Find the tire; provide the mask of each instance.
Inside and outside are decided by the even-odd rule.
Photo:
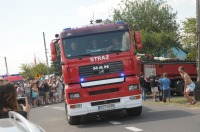
[[[126,110],[127,114],[130,116],[140,116],[142,111],[142,106],[134,108],[131,108]]]
[[[66,117],[69,124],[72,125],[76,125],[80,124],[81,117],[79,116],[70,116],[68,115],[67,104],[65,104]]]

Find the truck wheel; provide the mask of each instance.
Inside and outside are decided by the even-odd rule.
[[[80,124],[81,117],[79,116],[70,116],[68,115],[67,104],[65,104],[66,117],[69,124],[72,125],[76,125]]]
[[[183,96],[184,94],[184,81],[182,80],[180,81],[178,81],[177,84],[177,90],[176,94],[179,96]]]
[[[134,108],[131,108],[126,110],[127,114],[130,116],[140,116],[142,111],[142,106]]]

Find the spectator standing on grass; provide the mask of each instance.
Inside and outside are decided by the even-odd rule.
[[[166,98],[168,98],[169,103],[170,101],[171,94],[170,91],[170,86],[171,82],[167,77],[167,73],[163,73],[163,77],[158,80],[160,81],[158,81],[162,86],[163,96],[162,101],[165,102],[166,102]]]
[[[155,72],[156,71],[152,70],[151,74],[148,79],[149,79],[151,89],[153,97],[154,102],[155,101],[159,101],[155,98],[157,98],[158,90],[158,85],[157,80],[158,82],[156,75],[155,77]]]
[[[181,65],[178,69],[179,72],[184,81],[184,97],[187,98],[188,101],[190,105],[194,105],[196,102],[197,101],[188,95],[192,92],[194,92],[195,88],[195,84],[191,79],[189,75],[185,72],[185,68],[182,66]]]
[[[139,79],[141,88],[142,88],[142,97],[145,102],[146,96],[146,89],[145,85],[146,81],[145,81],[143,73],[141,71]]]

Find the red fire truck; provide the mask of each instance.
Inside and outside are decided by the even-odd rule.
[[[104,112],[108,112],[116,110],[126,110],[128,115],[140,115],[142,111],[142,102],[141,91],[138,78],[136,75],[139,73],[139,62],[135,53],[135,47],[140,50],[142,47],[140,32],[134,32],[134,42],[132,39],[132,33],[127,23],[120,21],[119,22],[107,24],[100,23],[92,24],[79,28],[67,28],[62,31],[59,38],[52,40],[50,45],[51,49],[52,60],[54,61],[57,59],[56,54],[56,48],[55,44],[59,43],[61,55],[62,70],[65,86],[65,98],[66,96],[65,104],[66,114],[69,124],[76,124],[80,123],[81,116],[86,115],[99,115]]]
[[[183,66],[184,67],[186,71],[190,76],[193,81],[196,81],[197,77],[196,62],[197,61],[177,60],[167,60],[163,61],[155,60],[151,60],[147,61],[143,61],[141,64],[141,70],[144,74],[144,77],[148,78],[150,75],[152,70],[154,70],[157,77],[161,77],[164,72],[168,73],[168,77],[170,78],[171,82],[171,93],[172,95],[176,93],[178,95],[183,95],[184,87],[184,82],[180,75],[179,71],[178,73],[178,68],[179,66]],[[150,92],[150,88],[147,82],[147,87]]]

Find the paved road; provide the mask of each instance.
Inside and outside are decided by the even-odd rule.
[[[194,109],[175,106],[168,106],[160,104],[159,105],[155,104],[151,104],[145,103],[143,107],[143,114],[139,117],[128,117],[125,112],[119,112],[113,113],[106,115],[101,119],[94,117],[83,117],[81,125],[71,126],[67,123],[65,113],[64,106],[64,103],[56,104],[31,109],[30,120],[38,124],[44,128],[48,132],[109,132],[132,132],[130,131],[139,132],[141,131],[146,132],[200,132],[200,109]]]

